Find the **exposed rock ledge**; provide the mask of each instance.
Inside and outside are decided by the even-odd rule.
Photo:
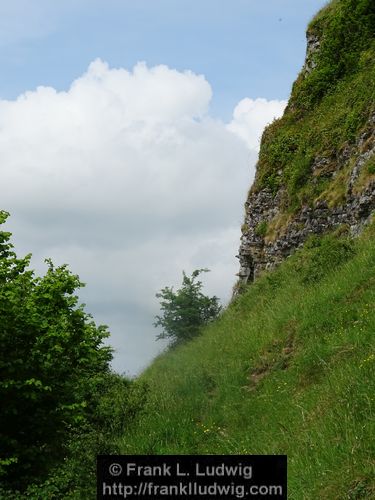
[[[274,197],[270,190],[266,189],[250,194],[245,206],[246,210],[239,252],[240,269],[238,275],[241,282],[245,283],[253,281],[263,269],[271,269],[292,253],[296,248],[300,247],[311,234],[321,234],[345,224],[353,235],[358,234],[371,216],[375,209],[375,180],[371,181],[360,190],[354,188],[360,175],[362,167],[367,160],[375,154],[375,114],[369,120],[371,132],[358,138],[357,143],[352,148],[344,150],[336,159],[337,169],[330,174],[333,178],[342,169],[355,159],[346,188],[345,202],[335,207],[329,207],[325,200],[318,200],[313,207],[305,206],[299,212],[288,218],[287,214],[282,215],[282,200],[285,191],[281,188]],[[279,230],[276,225],[272,235],[260,234],[259,228],[269,226],[276,221],[278,217],[285,217],[284,222]],[[325,162],[325,158],[316,158],[312,170],[319,168]],[[362,147],[366,142],[366,149]]]

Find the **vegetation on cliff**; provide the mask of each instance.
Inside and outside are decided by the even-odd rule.
[[[311,22],[308,29],[308,39],[312,42],[308,52],[307,63],[293,86],[291,97],[284,116],[270,125],[263,134],[256,180],[252,188],[253,193],[268,186],[275,194],[280,187],[286,187],[283,203],[284,211],[293,212],[305,204],[312,204],[322,195],[333,204],[343,203],[346,193],[344,189],[354,163],[342,169],[338,159],[343,151],[350,149],[358,140],[372,130],[374,125],[371,121],[375,111],[375,3],[371,0],[341,0],[329,3]],[[369,178],[374,178],[373,167],[369,164],[364,166],[360,189],[367,185]],[[366,151],[367,144],[364,140],[360,147],[361,151]],[[337,171],[336,176],[331,175],[333,171]]]

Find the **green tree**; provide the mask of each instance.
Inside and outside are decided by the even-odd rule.
[[[103,340],[109,335],[105,326],[96,326],[91,317],[79,303],[74,291],[83,286],[78,276],[71,274],[66,265],[55,267],[49,260],[46,275],[38,278],[29,267],[31,256],[17,258],[10,240],[11,232],[0,231],[0,399],[1,403],[0,424],[0,475],[6,484],[19,486],[46,474],[52,464],[63,458],[68,433],[81,425],[92,411],[89,399],[91,381],[109,374],[109,363],[112,357],[111,349],[102,345]],[[0,224],[4,223],[9,214],[0,210]]]
[[[172,287],[166,287],[156,294],[157,298],[161,299],[160,303],[162,314],[161,316],[157,315],[154,324],[155,328],[161,326],[163,329],[162,333],[157,336],[157,339],[171,339],[171,347],[185,342],[197,336],[200,332],[202,327],[210,321],[218,316],[221,310],[217,296],[209,297],[205,296],[201,291],[202,287],[202,282],[197,280],[198,276],[203,272],[208,272],[208,269],[200,269],[194,271],[190,277],[183,272],[183,276],[182,287],[175,292]]]

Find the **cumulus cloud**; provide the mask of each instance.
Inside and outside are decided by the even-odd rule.
[[[0,168],[2,184],[1,207],[11,212],[8,228],[13,231],[18,253],[34,252],[33,266],[42,271],[43,258],[50,257],[58,264],[67,262],[88,286],[81,295],[97,321],[108,324],[112,333],[111,343],[117,351],[114,366],[118,370],[134,373],[145,365],[158,350],[152,323],[159,306],[154,295],[161,287],[180,283],[182,270],[189,272],[199,267],[209,267],[206,292],[228,300],[237,269],[235,256],[239,242],[244,198],[253,175],[258,141],[262,126],[282,111],[284,104],[265,100],[242,100],[235,109],[232,122],[227,125],[208,116],[212,90],[205,78],[189,71],[179,72],[162,65],[150,68],[140,62],[131,70],[109,68],[105,62],[96,59],[65,93],[49,87],[41,87],[23,94],[13,101],[0,101]]]
[[[260,144],[260,139],[263,129],[275,119],[282,115],[287,104],[287,101],[281,100],[267,100],[263,98],[254,99],[246,98],[240,101],[234,109],[232,121],[228,124],[227,128],[244,140],[247,145],[250,149],[258,151]]]

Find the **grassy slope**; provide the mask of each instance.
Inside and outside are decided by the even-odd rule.
[[[375,445],[374,403],[375,385],[375,231],[374,224],[353,244],[329,236],[311,243],[288,260],[276,271],[261,278],[228,308],[219,320],[206,329],[201,337],[178,349],[159,357],[141,377],[150,387],[148,403],[142,417],[120,443],[122,453],[209,453],[286,453],[289,458],[289,477],[290,499],[375,498],[374,469]],[[308,27],[310,31],[319,35],[322,50],[316,55],[317,68],[305,79],[301,74],[294,85],[286,115],[267,128],[263,136],[254,191],[268,186],[275,191],[283,184],[287,187],[282,216],[285,220],[302,205],[323,197],[332,205],[343,203],[346,194],[345,185],[352,166],[342,168],[333,179],[326,172],[337,167],[337,152],[353,144],[363,132],[374,109],[375,55],[375,5],[373,0],[335,0],[320,12]],[[359,192],[374,175],[374,164],[363,166],[363,174],[356,188]],[[314,159],[323,157],[329,160],[326,167],[312,175],[311,166]]]
[[[238,454],[287,454],[289,461],[289,480],[290,498],[369,498],[375,495],[374,473],[375,359],[375,223],[353,244],[330,237],[312,243],[289,259],[276,271],[264,276],[226,310],[220,319],[205,330],[203,335],[186,345],[159,357],[141,377],[150,386],[149,399],[144,414],[119,445],[123,453],[150,454]]]

